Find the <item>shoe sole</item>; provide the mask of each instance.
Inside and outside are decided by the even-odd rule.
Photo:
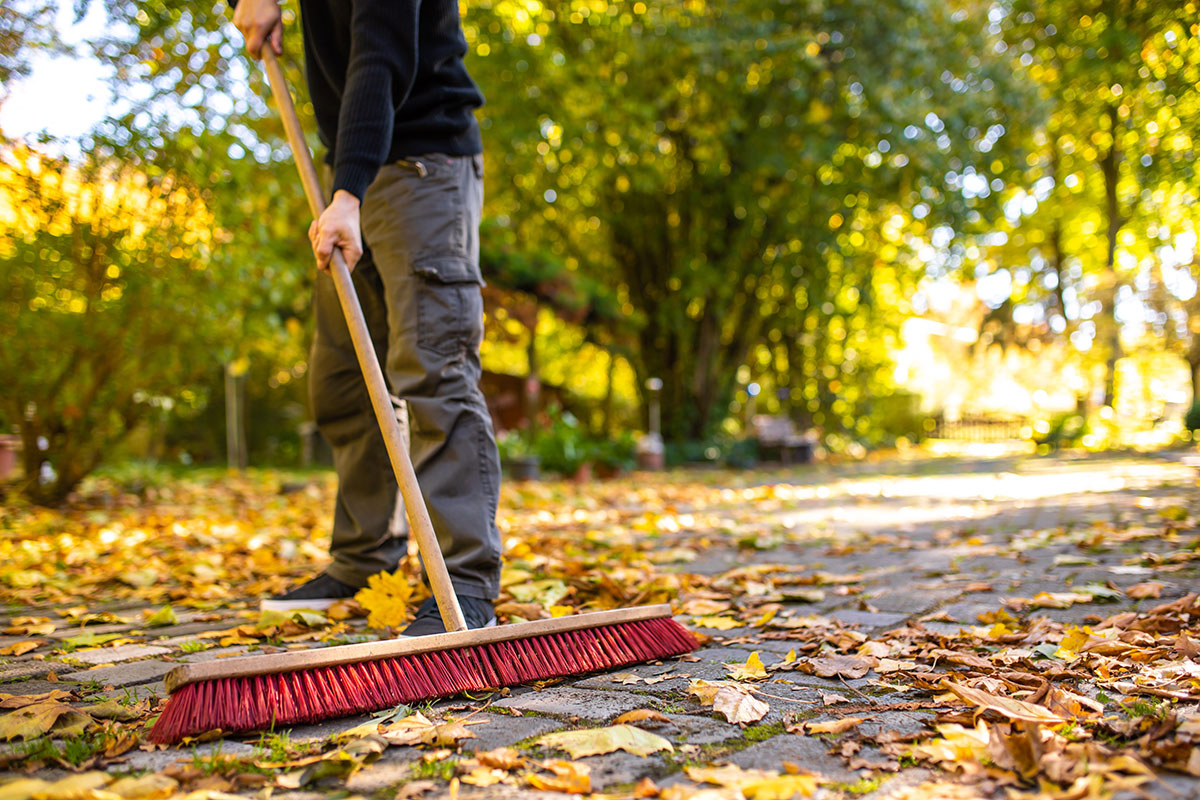
[[[426,634],[414,634],[400,633],[398,638],[420,638],[421,636],[436,635],[446,632],[443,630],[441,631],[437,631]],[[469,628],[472,630],[476,630],[482,628],[488,628],[497,626],[498,622],[496,617],[492,617],[486,624],[477,628]]]
[[[311,598],[302,600],[265,599],[260,602],[260,610],[286,612],[303,610],[322,611],[342,601],[351,598]]]

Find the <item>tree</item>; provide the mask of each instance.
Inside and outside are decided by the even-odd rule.
[[[19,422],[25,470],[23,490],[38,503],[54,503],[63,499],[137,423],[165,405],[184,401],[203,374],[208,352],[229,333],[230,319],[208,311],[216,298],[229,298],[234,284],[226,264],[210,256],[222,238],[208,209],[190,188],[172,176],[151,179],[136,171],[95,164],[75,166],[15,146],[0,152],[0,364],[6,387],[1,400],[4,416]]]
[[[523,3],[495,0],[470,6],[466,28],[476,56],[470,65],[491,98],[484,122],[490,164],[503,175],[489,191],[489,210],[524,241],[544,241],[571,266],[610,284],[631,313],[644,314],[632,360],[640,378],[663,377],[667,435],[677,439],[708,436],[727,415],[739,372],[759,346],[793,352],[783,369],[808,408],[840,424],[855,412],[836,386],[855,385],[860,407],[873,390],[904,299],[905,280],[916,264],[903,258],[913,208],[923,217],[978,224],[984,198],[967,199],[945,185],[946,172],[983,175],[985,184],[1011,168],[1002,155],[1007,108],[1021,99],[1002,60],[994,58],[977,11],[968,6],[934,7],[904,0],[883,3],[665,2],[630,6],[574,0],[545,3],[532,15]],[[864,352],[878,346],[862,371],[841,333],[851,329]]]

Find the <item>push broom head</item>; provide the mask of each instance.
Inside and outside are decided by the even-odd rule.
[[[598,612],[477,630],[348,645],[284,654],[255,656],[180,666],[165,677],[171,697],[148,737],[155,742],[169,743],[210,730],[240,732],[359,714],[425,699],[607,669],[687,653],[699,646],[694,636],[672,619],[667,604],[623,610]]]

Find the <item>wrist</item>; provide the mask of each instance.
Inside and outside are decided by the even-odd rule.
[[[356,209],[358,209],[361,203],[360,199],[352,193],[343,189],[339,189],[334,193],[331,204]]]

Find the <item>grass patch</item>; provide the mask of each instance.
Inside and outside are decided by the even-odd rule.
[[[426,780],[437,779],[448,781],[454,776],[458,759],[447,759],[432,761],[418,761],[412,766],[410,774],[416,779],[422,779]]]
[[[874,791],[879,788],[883,781],[883,776],[873,776],[875,777],[863,778],[853,783],[844,783],[832,784],[829,788],[842,791],[852,795],[864,795]]]
[[[751,725],[744,729],[742,736],[746,741],[753,743],[761,742],[783,733],[784,729],[783,723],[774,723],[770,724]]]

